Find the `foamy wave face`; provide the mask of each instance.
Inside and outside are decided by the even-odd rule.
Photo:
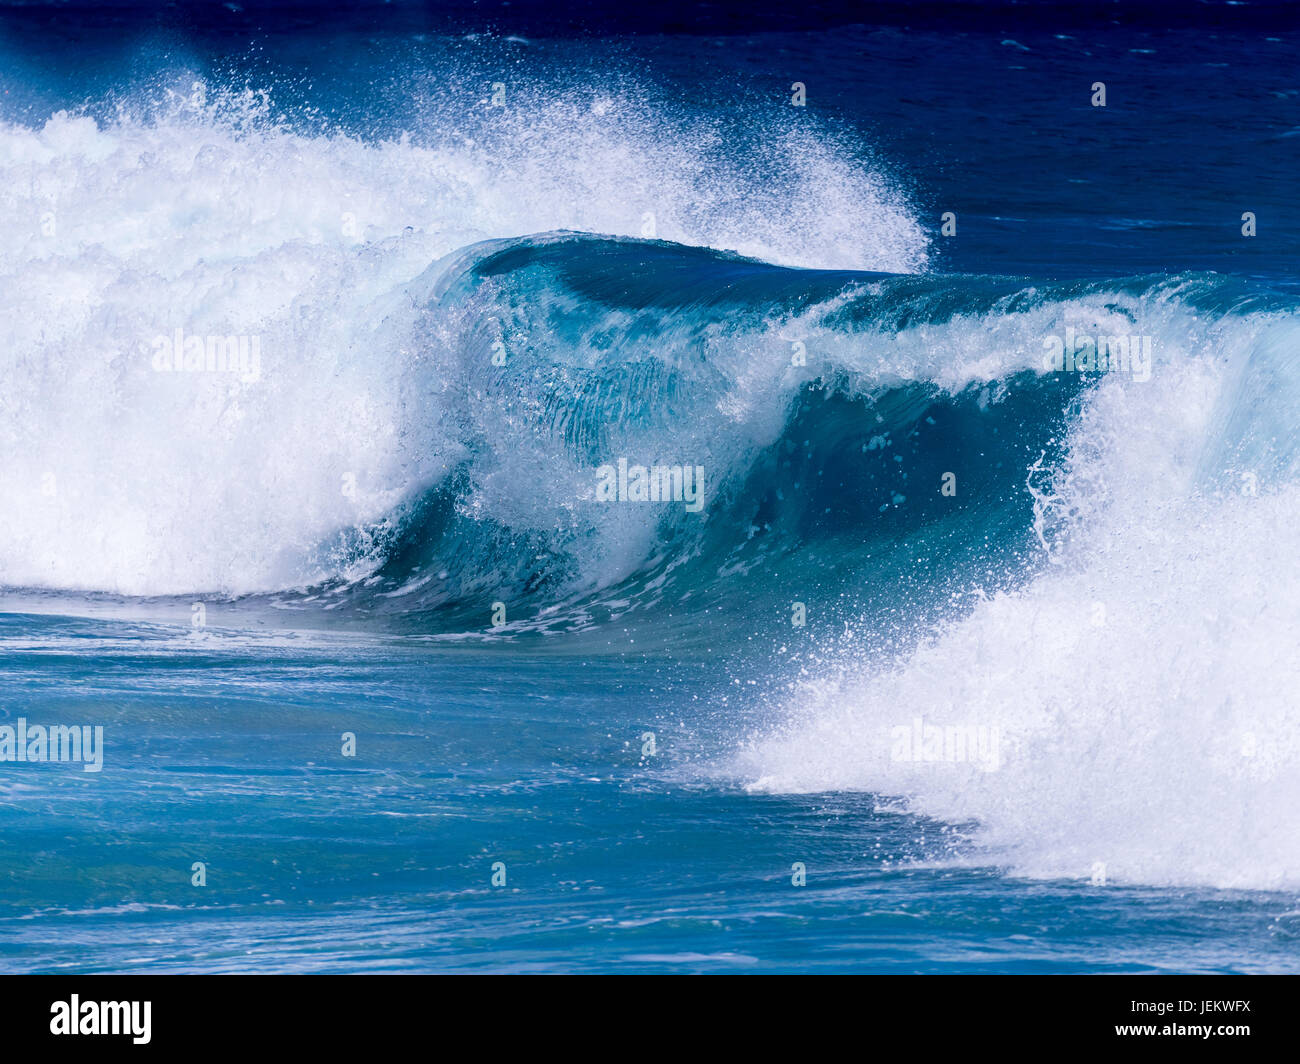
[[[1233,353],[1211,342],[1203,356],[1165,363],[1146,384],[1109,377],[1090,394],[1072,433],[1070,461],[1040,501],[1052,562],[1018,591],[995,595],[925,640],[908,659],[894,666],[878,665],[854,646],[835,649],[797,689],[781,727],[753,738],[740,755],[739,770],[756,790],[805,792],[853,788],[901,798],[915,811],[962,823],[973,821],[987,859],[1029,876],[1078,878],[1094,881],[1278,889],[1300,886],[1300,849],[1293,816],[1300,799],[1300,724],[1294,710],[1300,675],[1294,640],[1300,629],[1300,487],[1248,470],[1223,468],[1226,452],[1205,454],[1225,411],[1240,406]],[[1231,491],[1201,491],[1198,486],[1226,476]],[[1255,331],[1239,320],[1236,332],[1253,343]],[[1295,326],[1285,328],[1294,350]]]
[[[909,271],[925,264],[925,237],[884,177],[835,141],[775,124],[752,130],[752,167],[736,166],[718,130],[707,122],[655,112],[627,98],[517,92],[498,110],[487,100],[455,125],[384,143],[299,132],[276,120],[264,94],[219,92],[186,79],[158,105],[108,121],[59,113],[38,129],[0,125],[0,457],[0,584],[155,594],[280,589],[363,572],[373,559],[351,539],[347,551],[331,549],[341,531],[371,528],[413,491],[437,481],[460,457],[438,351],[410,343],[414,309],[399,293],[434,260],[475,240],[568,228],[731,248],[784,263]],[[241,355],[231,366],[222,353],[230,337]],[[187,364],[187,340],[205,350]]]

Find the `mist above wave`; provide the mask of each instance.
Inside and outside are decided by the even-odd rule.
[[[607,88],[512,81],[504,106],[494,107],[490,85],[458,109],[412,106],[409,132],[383,141],[317,129],[278,113],[270,94],[182,76],[123,90],[114,101],[29,126],[0,125],[0,371],[3,375],[0,488],[13,503],[0,518],[0,583],[143,594],[272,590],[362,574],[373,561],[352,551],[345,563],[319,546],[349,528],[366,537],[405,498],[448,473],[460,456],[459,442],[435,430],[453,404],[437,351],[409,346],[410,327],[421,310],[402,300],[403,287],[439,258],[473,241],[560,228],[663,238],[742,251],[777,262],[906,271],[925,264],[925,238],[902,197],[863,147],[768,113],[733,120],[726,130],[707,115],[613,81]],[[156,372],[158,340],[174,336],[209,350],[230,340],[260,353],[258,372],[208,372],[206,355],[188,372]]]

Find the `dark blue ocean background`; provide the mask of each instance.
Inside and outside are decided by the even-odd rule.
[[[1300,136],[1300,19],[1289,4],[739,6],[656,4],[613,14],[594,4],[89,4],[0,2],[0,320],[0,489],[0,720],[103,725],[105,766],[0,763],[0,971],[1127,972],[1300,971],[1295,519]],[[176,321],[195,332],[262,332],[266,387],[179,400],[129,354]],[[581,472],[617,458],[700,460],[710,471],[708,514],[596,510]],[[1006,744],[1000,769],[934,764],[905,779],[877,739],[917,719],[993,722]],[[1040,372],[1044,335],[1109,330],[1155,336],[1152,381]],[[359,469],[364,513],[329,501]],[[808,367],[789,373],[793,342],[807,341]]]

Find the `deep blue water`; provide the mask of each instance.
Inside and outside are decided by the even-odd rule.
[[[1300,970],[1298,473],[1300,37],[1287,7],[1208,4],[1178,30],[1154,5],[1094,8],[960,4],[790,11],[664,6],[615,16],[595,7],[362,6],[340,14],[298,5],[0,5],[0,747],[0,969],[7,971],[485,971],[1272,972]],[[597,471],[620,461],[702,468],[702,503],[606,501]],[[103,727],[103,768],[5,759],[5,729],[27,724]],[[157,355],[176,335],[254,339],[257,365],[160,373]],[[1053,370],[1043,352],[1066,333],[1132,338],[1132,364]],[[971,729],[971,746],[911,747],[926,727]]]

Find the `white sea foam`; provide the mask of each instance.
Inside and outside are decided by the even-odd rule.
[[[264,96],[207,89],[109,120],[59,113],[37,128],[0,124],[0,513],[0,585],[105,590],[133,594],[270,590],[366,570],[367,558],[321,550],[339,530],[369,526],[415,489],[438,480],[460,455],[440,352],[406,344],[413,307],[394,294],[441,256],[475,240],[564,228],[641,237],[652,214],[654,236],[730,249],[785,263],[911,271],[925,262],[925,236],[883,175],[833,141],[790,131],[770,134],[759,173],[727,165],[728,147],[708,123],[654,113],[631,98],[606,96],[596,106],[563,93],[514,97],[511,108],[468,115],[457,127],[384,142],[298,132],[275,119]],[[260,352],[259,373],[156,372],[152,362],[158,337],[253,338]]]
[[[1024,875],[1122,883],[1285,889],[1300,887],[1300,838],[1294,813],[1300,802],[1300,656],[1295,653],[1300,617],[1300,486],[1274,470],[1233,469],[1218,430],[1230,412],[1247,406],[1255,413],[1251,431],[1279,439],[1289,430],[1269,412],[1295,401],[1294,372],[1283,396],[1241,396],[1240,351],[1207,328],[1182,330],[1183,348],[1145,383],[1107,378],[1090,394],[1072,431],[1069,460],[1050,490],[1038,489],[1041,525],[1053,559],[1020,590],[994,595],[927,638],[902,663],[880,664],[851,643],[828,649],[821,664],[805,671],[776,726],[751,738],[734,767],[755,791],[794,792],[851,789],[902,797],[915,812],[961,822],[974,821],[983,856]],[[917,719],[936,727],[983,727],[1000,739],[996,769],[969,757],[900,758],[896,741]],[[1236,346],[1294,351],[1295,324],[1273,321],[1270,339],[1238,319]]]

